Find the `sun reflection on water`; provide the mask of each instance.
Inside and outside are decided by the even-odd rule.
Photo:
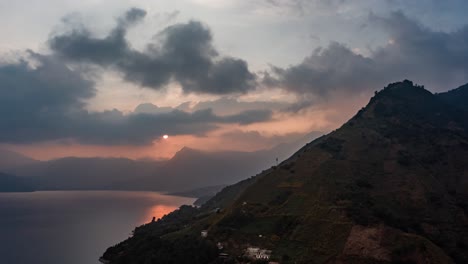
[[[179,208],[177,207],[179,206],[163,205],[155,205],[148,209],[146,213],[145,214],[144,219],[141,220],[141,224],[151,222],[151,221],[154,216],[156,220],[163,217],[164,215],[168,214],[173,211]]]

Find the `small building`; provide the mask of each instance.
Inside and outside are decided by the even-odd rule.
[[[255,259],[269,260],[271,255],[271,250],[261,249],[255,257],[257,258]]]
[[[202,230],[201,232],[201,236],[202,238],[206,238],[208,235],[208,231],[206,230]]]
[[[254,258],[259,251],[261,249],[257,247],[248,247],[245,252],[245,254],[249,257]]]
[[[217,243],[217,248],[220,250],[222,250],[224,247],[222,243],[220,242]]]
[[[246,256],[252,259],[258,259],[265,260],[269,260],[271,256],[272,251],[271,250],[263,249],[256,247],[248,247],[245,252]]]

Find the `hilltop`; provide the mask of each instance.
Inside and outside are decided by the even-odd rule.
[[[103,256],[102,262],[116,264],[127,263],[242,263],[248,261],[242,256],[246,248],[254,246],[272,250],[271,259],[282,263],[468,263],[468,116],[464,102],[468,102],[467,86],[442,94],[434,94],[409,81],[391,84],[375,94],[368,104],[340,128],[307,144],[287,160],[251,178],[225,188],[199,209],[185,206],[156,222],[136,228],[132,237],[107,250]],[[228,254],[228,258],[218,259],[219,252]],[[207,230],[207,238],[199,237],[202,230]],[[215,247],[219,242],[223,250]]]

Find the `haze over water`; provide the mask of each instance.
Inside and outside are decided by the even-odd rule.
[[[171,196],[148,192],[102,191],[48,191],[46,192],[18,193],[0,193],[0,263],[10,263],[21,264],[25,263],[46,264],[87,264],[98,263],[98,259],[107,248],[127,238],[135,227],[151,220],[153,216],[158,218],[176,209],[183,204],[192,204],[194,199],[190,198]]]

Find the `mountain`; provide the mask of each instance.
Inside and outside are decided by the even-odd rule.
[[[276,160],[267,152],[239,152],[235,151],[209,152],[187,148],[183,148],[170,160],[165,163],[153,176],[142,179],[137,184],[140,186],[154,186],[160,189],[168,191],[186,190],[216,185],[231,184],[243,179],[247,176],[252,175],[260,168],[273,165]]]
[[[467,97],[468,99],[468,84],[467,84],[455,89],[448,92],[437,94],[437,96],[451,105],[459,108],[465,111],[468,111],[468,105],[466,99]]]
[[[286,263],[468,263],[468,117],[468,113],[450,100],[461,90],[455,90],[438,96],[407,80],[389,85],[375,95],[366,106],[340,128],[307,144],[287,160],[251,178],[225,188],[199,209],[185,206],[158,221],[136,228],[132,237],[108,249],[101,260],[105,263],[250,263],[244,253],[247,247],[256,247],[272,250],[270,260]],[[201,230],[206,230],[207,238],[200,237]],[[218,258],[220,252],[228,254]],[[217,249],[216,244],[223,246],[221,250]]]
[[[34,190],[30,183],[28,183],[25,179],[11,175],[3,173],[0,173],[0,192],[30,192]]]
[[[111,189],[124,190],[135,189],[128,183],[139,179],[153,176],[157,169],[161,166],[161,162],[141,160],[133,160],[125,158],[84,158],[68,157],[59,159],[37,163],[27,166],[22,166],[9,170],[12,172],[24,178],[31,180],[39,190],[107,190]]]
[[[32,164],[38,163],[39,161],[33,159],[13,151],[8,150],[4,149],[0,149],[0,170],[7,170],[15,167],[31,165]]]
[[[148,177],[137,182],[138,188],[142,188],[145,186],[154,186],[166,191],[183,191],[211,186],[231,184],[252,176],[264,168],[270,167],[275,164],[276,158],[283,159],[294,153],[295,149],[309,141],[317,137],[320,132],[314,132],[306,135],[300,139],[292,142],[278,144],[278,145],[271,149],[251,152],[231,151],[221,151],[211,152],[198,150],[186,147],[177,152],[174,157],[162,165],[152,177]]]
[[[175,154],[172,159],[165,161],[143,160],[134,160],[123,158],[82,158],[70,157],[42,162],[37,161],[33,162],[11,163],[7,172],[30,179],[39,190],[138,190],[172,192],[188,191],[209,186],[232,184],[254,174],[262,168],[273,165],[277,157],[284,158],[292,154],[294,149],[316,136],[318,132],[313,132],[294,142],[283,143],[271,149],[252,152],[228,151],[210,152],[197,150],[185,147]]]

